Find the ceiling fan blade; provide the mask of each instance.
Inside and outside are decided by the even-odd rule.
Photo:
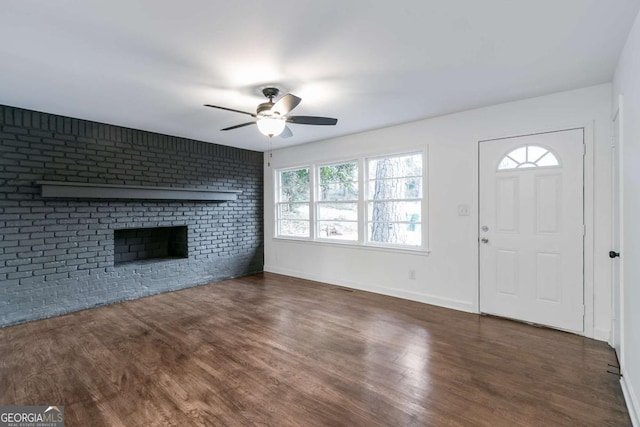
[[[249,115],[253,117],[256,117],[256,114],[239,110],[229,108],[225,107],[217,106],[208,104],[204,104],[204,106],[214,108],[220,109],[233,112]]]
[[[286,94],[280,99],[275,103],[271,109],[271,112],[278,115],[283,116],[287,114],[292,110],[301,102],[301,98],[291,94]]]
[[[315,125],[336,125],[338,120],[334,118],[323,117],[309,116],[289,116],[286,121],[290,123],[298,124]]]
[[[222,129],[220,130],[222,131],[226,131],[235,129],[250,125],[257,123],[255,121],[253,122],[249,122],[233,126]]]
[[[287,126],[286,125],[283,131],[279,136],[282,138],[288,138],[293,136],[291,129]]]

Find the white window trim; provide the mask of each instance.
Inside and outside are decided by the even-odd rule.
[[[313,169],[313,165],[304,165],[302,166],[288,167],[274,170],[275,176],[273,181],[277,184],[274,187],[274,218],[275,222],[274,227],[274,231],[275,237],[298,240],[311,240],[313,237],[313,232],[314,224],[312,216],[313,196],[311,189],[309,195],[309,200],[305,202],[282,202],[280,199],[280,189],[282,188],[281,175],[282,172],[292,171],[304,169],[308,169],[309,173],[309,180],[311,185]],[[310,232],[308,237],[302,236],[290,236],[280,235],[280,227],[279,206],[285,204],[295,204],[293,203],[309,204],[309,228]]]
[[[317,217],[318,204],[327,203],[336,203],[331,201],[321,201],[319,196],[320,186],[320,180],[319,176],[321,167],[351,163],[356,163],[358,170],[358,176],[357,180],[358,188],[358,200],[343,201],[346,203],[356,203],[358,212],[357,221],[358,235],[357,239],[353,240],[332,239],[320,236],[317,229],[318,227],[318,220],[314,221],[313,226],[316,232],[316,237],[312,240],[322,242],[342,244],[361,244],[362,235],[360,229],[362,205],[361,196],[362,187],[360,159],[353,159],[319,163],[314,166],[314,173],[317,185],[314,185],[313,190],[314,195],[313,210]]]
[[[428,204],[425,202],[428,197],[428,190],[426,177],[428,173],[427,164],[427,148],[422,149],[405,151],[366,157],[363,160],[365,164],[364,177],[366,181],[362,200],[365,206],[363,221],[364,233],[362,236],[364,240],[363,245],[373,247],[392,248],[405,250],[424,251],[428,252],[428,234],[427,230],[428,226]],[[422,193],[420,198],[412,199],[389,199],[386,201],[402,201],[421,202],[421,219],[419,223],[421,227],[421,245],[417,246],[411,245],[388,244],[368,241],[368,213],[370,199],[368,197],[369,186],[372,181],[377,181],[369,179],[369,162],[373,160],[414,155],[419,153],[422,157],[422,175],[420,176],[422,180]],[[411,223],[408,221],[394,221],[394,223]],[[399,177],[403,179],[417,176],[408,175],[409,176]]]
[[[426,256],[431,253],[431,249],[422,249],[415,247],[406,247],[381,246],[370,244],[365,245],[356,243],[352,241],[329,240],[325,239],[319,240],[313,240],[297,238],[295,237],[282,236],[280,237],[273,237],[273,240],[280,241],[322,246],[329,247],[333,246],[362,250],[368,250],[376,252],[399,253],[407,253],[419,256]]]
[[[274,197],[275,202],[274,233],[272,239],[277,240],[316,245],[345,247],[392,253],[407,253],[426,256],[430,254],[429,241],[430,214],[429,207],[429,192],[428,145],[417,149],[389,152],[380,152],[371,156],[363,155],[356,158],[333,159],[329,161],[278,168],[274,169]],[[368,183],[368,160],[400,156],[412,154],[422,154],[422,197],[418,199],[406,199],[410,201],[421,201],[421,207],[422,213],[420,222],[422,235],[422,246],[415,246],[367,242],[367,210],[368,200],[366,191]],[[358,166],[358,241],[323,238],[317,235],[317,212],[319,172],[320,167],[324,166],[348,163],[356,162]],[[310,233],[309,237],[279,235],[279,229],[277,211],[280,201],[280,172],[295,170],[309,168],[310,193],[309,208]]]

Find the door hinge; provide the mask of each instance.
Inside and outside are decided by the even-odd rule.
[[[583,305],[581,307],[582,315],[584,318],[585,314],[585,306]]]
[[[584,223],[582,228],[583,236],[583,237],[586,236],[586,226]]]
[[[583,141],[583,156],[587,155],[586,154],[586,145]]]

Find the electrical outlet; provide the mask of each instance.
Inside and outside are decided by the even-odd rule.
[[[466,204],[461,204],[459,205],[458,206],[458,216],[469,216],[470,214],[470,206]]]

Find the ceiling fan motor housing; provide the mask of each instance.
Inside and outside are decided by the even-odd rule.
[[[277,97],[279,91],[280,90],[274,87],[267,87],[262,90],[263,95],[271,100],[272,102],[273,98]]]
[[[276,98],[279,92],[279,89],[272,87],[267,87],[262,90],[263,95],[269,99],[269,101],[258,105],[256,115],[264,117],[268,117],[273,116],[271,109],[274,104],[273,99]]]
[[[266,116],[271,116],[271,108],[274,106],[273,102],[266,102],[258,105],[256,114],[263,117]]]

